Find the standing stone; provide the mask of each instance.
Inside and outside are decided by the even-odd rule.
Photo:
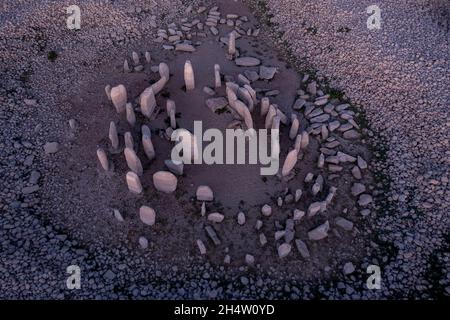
[[[292,247],[291,246],[291,245],[287,243],[282,243],[278,248],[278,254],[279,258],[283,258],[287,256],[290,252]]]
[[[237,217],[237,221],[239,225],[244,225],[246,221],[246,218],[244,213],[243,212],[239,212]]]
[[[346,275],[353,273],[355,271],[355,267],[351,262],[347,262],[344,266],[343,269],[343,273]]]
[[[215,83],[215,88],[218,88],[222,86],[221,80],[220,69],[220,65],[216,64],[214,66]]]
[[[105,92],[109,101],[111,101],[111,87],[110,85],[106,85],[105,88]]]
[[[272,127],[273,119],[276,115],[277,114],[276,111],[275,107],[272,105],[270,105],[268,112],[266,116],[265,125],[265,129],[270,129]]]
[[[213,241],[214,245],[218,246],[219,244],[220,246],[221,242],[215,230],[211,225],[207,225],[206,227],[205,225],[205,229],[210,239]]]
[[[228,47],[228,54],[232,56],[234,56],[236,53],[236,35],[234,31],[229,34]]]
[[[123,65],[124,72],[127,73],[131,72],[132,71],[130,67],[129,66],[128,60],[126,58]]]
[[[110,94],[111,96],[111,100],[118,114],[124,111],[125,111],[125,107],[127,102],[127,94],[126,89],[124,85],[121,84],[112,88]]]
[[[187,91],[195,89],[195,82],[194,71],[191,62],[188,60],[187,60],[184,67],[184,76],[186,88]]]
[[[140,220],[145,224],[151,226],[155,224],[156,214],[154,209],[150,207],[146,206],[141,206],[139,212]]]
[[[132,54],[132,58],[134,65],[138,65],[139,63],[139,55],[135,52],[133,50]]]
[[[124,151],[125,156],[127,164],[130,170],[134,172],[139,176],[142,176],[143,172],[143,168],[140,160],[136,154],[133,149],[126,147]]]
[[[102,167],[105,171],[108,171],[109,169],[109,163],[106,152],[101,148],[98,148],[97,151],[97,155],[100,163]]]
[[[308,132],[304,131],[303,131],[301,135],[301,141],[300,148],[301,150],[305,150],[309,144],[309,136]]]
[[[203,240],[197,239],[196,242],[199,249],[201,255],[205,255],[206,253],[206,248],[203,242],[201,241]]]
[[[125,147],[130,149],[134,150],[134,145],[133,138],[131,134],[131,132],[127,132],[124,134],[125,146]]]
[[[145,58],[147,63],[150,63],[151,61],[151,56],[149,52],[147,50],[145,53]]]
[[[206,204],[207,203],[203,202],[201,208],[201,216],[205,216],[206,212]]]
[[[161,77],[161,78],[165,78],[168,81],[170,78],[170,70],[167,64],[163,62],[161,62],[158,67],[159,73]],[[156,91],[155,94],[157,94]]]
[[[213,201],[214,198],[212,189],[208,186],[203,186],[205,185],[197,187],[196,196],[198,201]]]
[[[266,204],[262,207],[261,212],[264,216],[270,216],[272,212],[272,207],[267,204]]]
[[[289,138],[292,140],[296,137],[298,132],[299,126],[299,121],[296,114],[292,114],[291,118],[291,122],[292,122],[289,134]]]
[[[109,137],[113,149],[116,150],[119,148],[119,140],[116,126],[114,122],[112,120],[110,123],[109,133]]]
[[[149,160],[153,160],[154,159],[156,154],[155,153],[154,147],[151,138],[150,129],[146,126],[142,126],[142,141],[144,152]]]
[[[176,176],[169,172],[165,171],[157,171],[153,176],[153,181],[155,188],[159,191],[166,193],[171,193],[175,191],[177,187],[177,180]]]
[[[270,101],[268,97],[265,97],[261,99],[261,116],[266,116],[269,110],[270,105]]]
[[[319,169],[320,168],[323,168],[325,163],[325,157],[323,153],[322,152],[319,156],[317,165]]]
[[[129,190],[134,193],[138,194],[142,193],[143,189],[139,178],[134,172],[131,171],[126,174],[126,180]]]
[[[298,202],[300,199],[302,195],[302,191],[301,189],[297,189],[295,193],[295,202]]]
[[[288,154],[284,162],[282,169],[282,176],[285,177],[290,174],[291,171],[295,166],[297,162],[298,158],[298,152],[295,148],[288,153]]]
[[[134,110],[131,103],[127,103],[126,106],[126,114],[127,122],[132,126],[134,126],[136,122],[136,118]]]
[[[148,118],[150,118],[155,110],[156,104],[155,94],[154,93],[152,87],[147,87],[142,93],[140,97],[140,101],[141,113]]]
[[[329,227],[329,223],[327,220],[324,224],[320,225],[312,230],[308,232],[308,238],[311,240],[317,241],[323,239],[328,236]]]

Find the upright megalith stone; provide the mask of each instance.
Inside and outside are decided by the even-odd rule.
[[[149,52],[147,50],[145,53],[145,58],[147,63],[150,63],[151,61],[151,56]]]
[[[105,93],[107,96],[108,100],[112,101],[111,100],[111,87],[110,85],[106,85],[105,88]]]
[[[151,139],[151,135],[150,130],[146,125],[142,126],[142,143],[144,151],[144,152],[149,160],[153,160],[154,159],[156,155],[153,144]]]
[[[117,129],[115,124],[112,120],[110,123],[109,132],[109,138],[111,142],[112,149],[114,150],[118,150],[119,146],[119,141]]]
[[[146,206],[141,206],[139,210],[139,213],[140,219],[143,223],[147,225],[152,226],[155,224],[156,217],[156,213],[154,209],[150,207]]]
[[[273,121],[273,118],[277,115],[275,107],[272,105],[270,105],[269,109],[266,116],[265,123],[265,129],[271,129]]]
[[[266,116],[269,110],[270,105],[270,101],[268,97],[265,97],[261,99],[261,116]]]
[[[128,60],[126,58],[124,61],[123,68],[125,73],[130,73],[132,71],[130,67],[129,66]]]
[[[196,196],[198,201],[213,201],[214,198],[212,189],[208,186],[203,186],[205,185],[197,187]]]
[[[234,31],[229,34],[228,45],[228,54],[232,56],[234,56],[236,53],[236,33]]]
[[[156,101],[154,92],[152,87],[149,87],[144,90],[140,96],[140,102],[141,112],[145,117],[150,118],[152,115],[156,107]]]
[[[289,134],[289,138],[292,140],[294,140],[296,137],[298,132],[299,126],[299,121],[296,114],[292,114],[291,119],[291,126]]]
[[[155,188],[159,191],[166,193],[171,193],[175,191],[177,187],[177,179],[175,175],[167,171],[157,171],[153,176],[153,181]]]
[[[187,91],[195,89],[195,82],[194,71],[191,63],[188,59],[185,63],[184,68],[184,77],[186,88]]]
[[[221,80],[220,69],[220,65],[216,64],[214,66],[215,85],[215,88],[218,88],[222,86]]]
[[[119,113],[125,111],[125,107],[127,102],[127,94],[126,89],[124,85],[121,84],[112,88],[110,94],[112,102],[118,114]]]
[[[132,54],[132,58],[134,65],[138,65],[140,61],[139,56],[137,52],[133,51]]]
[[[295,148],[288,153],[288,154],[283,165],[282,170],[282,176],[284,177],[290,174],[292,170],[295,166],[297,162],[298,158],[298,152]]]
[[[109,169],[109,161],[106,153],[102,148],[98,148],[97,151],[97,156],[102,167],[105,171],[108,171]]]
[[[138,194],[142,193],[143,189],[138,175],[135,173],[131,171],[126,174],[126,181],[130,192]]]
[[[307,131],[303,131],[301,135],[301,139],[300,148],[301,150],[305,150],[309,144],[309,133]]]
[[[126,132],[124,135],[125,147],[130,149],[134,150],[134,143],[133,138],[131,132]]]
[[[134,109],[131,103],[127,103],[126,106],[126,114],[127,122],[132,126],[134,126],[136,123],[136,118],[135,114]]]
[[[167,82],[170,78],[170,71],[169,67],[166,63],[162,62],[161,62],[158,67],[159,75],[160,73],[161,78],[163,78],[163,77],[167,79]]]
[[[125,156],[127,164],[130,169],[131,170],[139,176],[142,176],[143,172],[143,168],[140,160],[136,154],[133,149],[126,147],[124,151]]]

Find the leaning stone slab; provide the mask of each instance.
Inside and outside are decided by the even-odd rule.
[[[184,166],[183,162],[178,161],[174,160],[165,160],[164,163],[167,168],[173,173],[177,175],[183,175]]]
[[[140,160],[133,149],[126,147],[124,151],[125,156],[127,164],[130,170],[137,174],[138,176],[142,176],[143,172],[143,168]]]
[[[112,88],[110,93],[112,102],[118,114],[124,111],[125,111],[125,107],[127,102],[127,94],[125,86],[120,84],[121,85],[116,86]]]
[[[296,239],[295,242],[297,249],[301,255],[302,257],[306,259],[310,257],[310,254],[307,246],[306,243],[299,239]]]
[[[207,107],[212,111],[215,112],[227,106],[228,104],[228,103],[227,99],[223,97],[218,97],[220,98],[215,98],[207,99],[206,102]]]
[[[208,235],[215,245],[217,246],[221,244],[221,242],[217,234],[212,226],[208,225],[204,227]]]
[[[129,190],[134,193],[138,194],[142,193],[143,189],[139,178],[134,172],[131,171],[126,174],[126,180]]]

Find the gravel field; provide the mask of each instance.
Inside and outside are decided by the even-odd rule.
[[[82,177],[94,167],[81,161],[82,157],[70,152],[83,149],[67,123],[70,118],[85,119],[78,130],[90,133],[86,114],[77,114],[88,109],[82,103],[96,104],[93,100],[84,100],[86,92],[92,93],[86,84],[98,84],[99,76],[121,70],[123,58],[132,52],[150,50],[162,62],[166,53],[154,36],[158,30],[185,17],[187,5],[237,9],[241,8],[239,3],[228,1],[105,1],[81,0],[77,3],[83,11],[81,30],[69,32],[65,26],[69,1],[37,1],[21,2],[5,0],[0,5],[0,263],[0,299],[252,299],[307,299],[318,298],[335,299],[438,298],[450,295],[449,227],[450,171],[449,127],[450,81],[449,4],[444,1],[379,1],[383,19],[381,30],[368,30],[366,25],[368,1],[329,0],[318,2],[299,0],[244,0],[258,18],[262,41],[272,41],[281,61],[293,66],[317,81],[320,90],[350,102],[357,112],[356,120],[363,128],[364,136],[361,142],[373,155],[368,167],[376,182],[373,188],[374,206],[358,219],[358,228],[354,229],[355,240],[354,266],[333,258],[332,264],[342,266],[338,273],[321,264],[316,277],[301,278],[278,265],[249,267],[244,264],[230,268],[204,259],[195,254],[172,257],[170,262],[136,248],[136,234],[121,232],[121,225],[110,223],[94,211],[105,213],[106,203],[94,199],[87,205],[82,201],[97,185],[90,185],[83,190]],[[368,290],[365,286],[367,275],[364,269],[371,264],[380,265],[382,274],[382,290]],[[82,267],[82,288],[68,291],[66,267],[72,264]],[[102,181],[94,179],[106,194],[114,189]],[[351,239],[345,238],[341,245],[352,247]],[[75,175],[66,177],[67,167]],[[43,151],[56,147],[55,154]],[[80,216],[93,219],[80,222]]]

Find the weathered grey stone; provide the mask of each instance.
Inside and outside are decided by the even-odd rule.
[[[359,168],[363,170],[366,169],[367,169],[368,166],[367,163],[362,157],[358,156],[357,159],[357,164]]]
[[[221,244],[221,242],[216,232],[212,226],[208,225],[204,227],[208,235],[215,245],[217,246]]]
[[[54,153],[58,152],[60,147],[58,142],[46,142],[44,146],[44,150],[45,154],[54,154]]]
[[[206,248],[203,242],[201,241],[203,240],[197,239],[196,242],[199,249],[201,255],[205,255],[206,253]]]
[[[322,202],[312,202],[308,208],[308,214],[307,212],[308,217],[312,217],[316,215],[321,209],[322,204],[320,203]]]
[[[329,227],[329,223],[327,220],[326,222],[320,225],[312,230],[308,232],[308,238],[311,240],[317,241],[323,239],[328,236]]]
[[[353,228],[353,222],[350,221],[342,217],[337,217],[335,220],[335,224],[343,229],[347,231],[351,231]]]
[[[297,189],[295,192],[295,202],[298,202],[300,199],[302,195],[302,191],[301,189]]]
[[[206,100],[206,104],[209,109],[214,112],[216,112],[216,111],[226,107],[228,105],[228,101],[224,97],[220,97],[218,98],[214,98],[208,99]]]
[[[353,176],[357,179],[358,179],[358,180],[362,178],[362,175],[360,170],[358,166],[354,166],[351,171]]]
[[[291,245],[287,243],[282,243],[278,248],[278,254],[279,258],[283,258],[287,256],[291,251],[292,246]]]
[[[141,248],[142,249],[144,250],[148,248],[148,241],[145,237],[141,236],[140,238],[139,236],[138,242]]]
[[[278,69],[276,67],[272,67],[260,66],[259,71],[259,75],[261,79],[270,80],[274,77]]]
[[[125,147],[130,149],[134,150],[134,145],[133,138],[131,134],[131,132],[126,132],[124,135]]]
[[[214,66],[215,85],[215,88],[218,88],[222,86],[221,80],[220,69],[220,65],[216,64]]]
[[[109,101],[111,101],[111,87],[110,85],[106,85],[105,88],[105,92]]]
[[[301,110],[302,107],[306,104],[306,100],[305,100],[301,98],[297,99],[292,107],[295,110]]]
[[[343,273],[346,275],[352,274],[355,270],[355,266],[350,262],[348,262],[344,265],[343,269]]]
[[[267,240],[266,236],[262,233],[259,234],[259,239],[261,246],[265,246],[263,245],[267,244]]]
[[[353,196],[357,196],[365,192],[366,191],[366,187],[363,184],[359,183],[354,183],[352,187],[351,188],[351,193]]]
[[[298,221],[302,219],[305,215],[305,212],[301,210],[297,209],[294,209],[293,214],[293,219],[294,221]]]
[[[185,43],[175,44],[175,51],[190,52],[195,52],[196,50],[194,46],[190,44]]]
[[[292,141],[293,140],[296,138],[298,132],[299,126],[299,121],[296,114],[292,114],[291,119],[291,127],[289,133],[289,137]]]
[[[117,150],[119,147],[119,140],[116,126],[114,122],[112,121],[110,122],[109,133],[109,138],[111,142],[112,149]]]
[[[236,42],[235,44],[236,38],[236,34],[234,31],[230,33],[228,39],[228,54],[232,56],[236,54]]]
[[[371,203],[373,199],[371,198],[373,197],[367,194],[363,194],[359,196],[358,204],[363,207],[364,207]]]
[[[343,133],[343,137],[346,139],[357,139],[361,137],[361,135],[355,130],[348,130]]]

